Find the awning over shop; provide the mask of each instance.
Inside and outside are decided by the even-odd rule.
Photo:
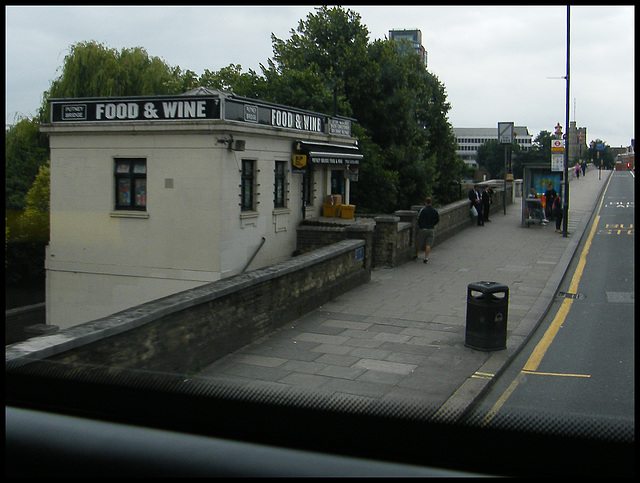
[[[318,164],[351,165],[360,165],[360,160],[364,157],[356,146],[348,146],[325,143],[312,143],[301,141],[296,141],[295,148],[297,152],[306,154],[309,158],[311,163]]]

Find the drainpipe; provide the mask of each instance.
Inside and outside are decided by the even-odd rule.
[[[244,273],[248,267],[252,262],[255,257],[258,253],[266,241],[266,238],[263,236],[260,244],[254,253],[245,266],[241,272],[242,273]]]

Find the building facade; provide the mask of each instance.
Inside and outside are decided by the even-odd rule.
[[[411,44],[414,50],[419,56],[425,68],[427,68],[427,52],[422,44],[422,31],[415,29],[417,30],[389,30],[389,39],[399,41],[406,40]]]
[[[498,129],[497,126],[493,128],[453,128],[454,133],[457,145],[456,155],[462,159],[468,166],[478,168],[477,159],[478,148],[487,142],[493,140],[498,140]],[[519,147],[524,151],[531,149],[532,145],[532,136],[529,132],[527,127],[523,126],[514,126],[514,136]]]
[[[64,328],[99,318],[139,304],[290,258],[296,248],[296,227],[304,217],[322,216],[327,195],[340,195],[343,204],[349,204],[350,181],[357,180],[357,168],[362,157],[351,134],[351,120],[235,96],[224,92],[200,88],[182,95],[137,98],[77,99],[51,99],[52,121],[41,129],[49,135],[51,154],[50,240],[45,257],[47,323]]]
[[[571,120],[569,124],[567,145],[568,149],[568,158],[569,162],[573,163],[581,161],[586,161],[588,157],[588,151],[586,127],[577,127],[576,122]]]

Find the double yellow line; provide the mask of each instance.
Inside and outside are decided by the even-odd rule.
[[[590,375],[550,373],[546,373],[536,372],[543,358],[565,320],[573,303],[573,299],[565,298],[554,319],[541,340],[537,345],[521,371],[519,375],[526,374],[547,375],[565,377],[578,377],[589,378]],[[586,262],[586,258],[588,253],[600,219],[600,212],[604,197],[600,201],[597,210],[597,214],[595,218],[584,248],[580,256],[576,270],[570,284],[569,293],[578,293],[578,286],[582,276]],[[483,419],[483,424],[488,424],[493,418],[515,390],[519,384],[520,377],[516,377],[509,387],[503,394]],[[611,180],[610,176],[607,187]]]

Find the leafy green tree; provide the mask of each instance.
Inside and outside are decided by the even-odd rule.
[[[366,161],[359,168],[359,181],[351,184],[351,202],[357,205],[359,213],[390,213],[394,211],[397,205],[399,187],[398,172],[386,168],[382,150],[379,146],[372,142],[365,129],[360,124],[354,124],[352,128],[354,136],[358,138],[360,150],[364,153]]]
[[[240,96],[252,98],[259,98],[263,96],[266,82],[264,78],[257,75],[255,71],[251,70],[247,73],[243,73],[241,65],[232,64],[219,70],[213,72],[206,69],[197,82],[199,86],[222,90],[232,92]]]
[[[41,166],[33,184],[29,190],[25,198],[26,204],[26,208],[19,220],[19,226],[20,238],[24,241],[39,243],[48,243],[49,237],[50,175],[50,168],[48,164]]]
[[[415,69],[419,63],[415,54],[408,54],[391,41],[377,41],[369,46],[365,68],[355,77],[351,79],[350,99],[356,120],[371,133],[372,140],[381,148],[382,167],[391,173],[397,181],[396,191],[397,197],[394,209],[407,208],[413,204],[421,204],[427,192],[431,190],[430,184],[434,174],[434,159],[428,155],[428,132],[418,119],[427,117],[419,111],[424,106],[421,90],[425,88],[419,81],[419,70]],[[368,190],[367,184],[359,182],[352,190],[357,203],[362,190]]]
[[[602,169],[615,169],[615,156],[610,146],[600,139],[598,138],[591,144],[588,150],[588,160],[592,162],[598,166],[599,160],[602,162]],[[597,146],[601,144],[605,148],[598,151]]]
[[[61,75],[52,82],[49,90],[44,93],[44,101],[40,111],[40,117],[43,122],[48,121],[49,112],[48,99],[58,98],[104,97],[178,94],[197,86],[197,74],[188,70],[183,73],[179,67],[170,67],[159,57],[150,57],[144,48],[136,47],[117,51],[95,41],[77,43],[71,46],[69,54],[65,57]]]
[[[520,149],[513,157],[513,173],[516,178],[522,178],[523,174],[524,166],[528,164],[539,164],[550,163],[551,157],[551,142],[556,136],[548,131],[542,130],[534,140],[530,149],[525,151]]]
[[[477,156],[477,162],[480,169],[487,172],[489,178],[504,178],[504,161],[505,163],[504,145],[500,144],[498,140],[491,139],[478,147]]]
[[[263,69],[267,86],[266,100],[318,111],[353,117],[362,128],[360,148],[365,156],[358,182],[352,185],[352,200],[359,206],[378,212],[389,211],[389,200],[394,200],[393,209],[406,208],[413,204],[422,204],[426,194],[438,196],[446,203],[451,179],[459,179],[461,172],[460,165],[455,160],[455,140],[446,116],[449,108],[443,86],[423,67],[416,53],[396,41],[382,40],[368,43],[369,33],[357,13],[337,7],[324,6],[301,21],[289,40],[284,41],[272,36],[274,56]]]
[[[545,163],[551,161],[551,141],[556,137],[548,131],[542,130],[534,140],[531,149],[521,154],[523,164]]]
[[[49,156],[48,137],[39,131],[39,123],[34,119],[23,119],[6,131],[5,140],[5,209],[19,210],[25,208],[25,196],[32,185],[41,166],[45,165]]]
[[[359,14],[339,7],[331,8],[325,6],[316,9],[316,14],[310,13],[305,21],[300,19],[297,30],[290,30],[291,38],[285,41],[271,35],[274,55],[262,69],[270,87],[270,101],[318,111],[348,116],[353,114],[348,101],[348,79],[357,74],[365,61],[368,41],[368,30],[361,24]]]

